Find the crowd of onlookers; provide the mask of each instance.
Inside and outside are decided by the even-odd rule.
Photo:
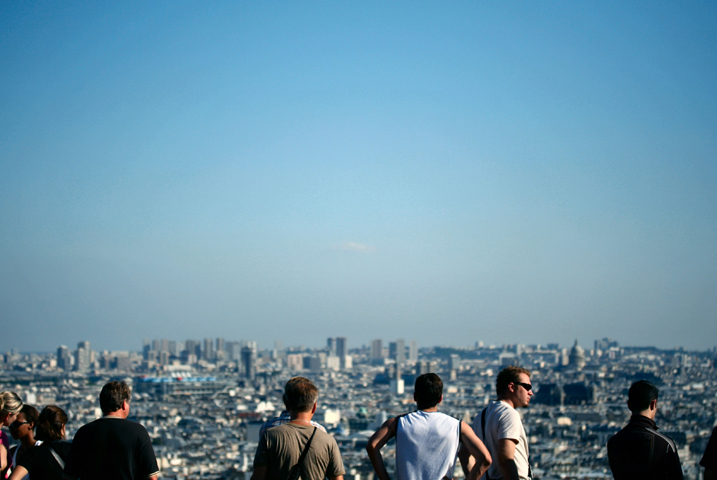
[[[2,426],[9,427],[10,434],[19,444],[11,446],[5,431],[0,431],[2,438],[0,453],[1,480],[94,480],[130,480],[135,479],[156,480],[159,470],[149,436],[145,428],[138,423],[127,420],[130,408],[130,388],[123,382],[112,381],[105,385],[100,393],[99,402],[104,416],[78,429],[71,443],[65,440],[65,428],[69,417],[56,405],[45,406],[40,413],[35,407],[23,403],[16,393],[4,391],[0,393],[0,421]]]
[[[65,412],[59,407],[52,405],[46,407],[40,412],[34,407],[23,403],[16,393],[4,391],[0,393],[0,421],[2,425],[8,427],[12,436],[20,444],[10,447],[6,433],[1,430],[0,463],[3,479],[16,480],[26,480],[30,471],[33,479],[61,479],[65,460],[69,452],[70,443],[65,442],[65,428],[68,418]]]
[[[532,474],[527,437],[517,408],[528,407],[533,394],[530,370],[510,365],[499,372],[496,381],[497,398],[476,415],[472,426],[437,411],[443,398],[443,383],[438,375],[431,373],[418,376],[413,391],[418,410],[387,420],[368,441],[367,452],[379,480],[391,480],[381,454],[382,447],[395,438],[396,480],[451,480],[458,460],[468,480],[532,480]],[[130,409],[130,388],[123,382],[111,381],[101,389],[99,401],[103,416],[79,429],[71,442],[65,441],[66,412],[53,404],[39,412],[34,406],[24,404],[14,392],[0,391],[0,422],[18,443],[11,447],[6,432],[1,432],[0,456],[1,480],[156,480],[160,472],[147,430],[138,423],[127,420]],[[263,425],[254,461],[253,480],[342,480],[345,473],[340,451],[334,438],[312,419],[317,407],[318,389],[308,378],[294,377],[287,382],[282,399],[287,411]],[[655,422],[659,394],[657,386],[640,379],[629,388],[627,403],[632,415],[629,423],[608,442],[607,449],[611,469],[615,480],[684,480],[674,440],[659,432]],[[713,433],[701,462],[705,480],[717,480],[717,437]]]

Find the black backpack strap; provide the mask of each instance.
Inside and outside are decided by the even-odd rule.
[[[314,427],[312,434],[304,447],[300,457],[296,464],[291,468],[288,475],[287,480],[299,480],[299,478],[303,478],[302,473],[304,461],[312,441],[318,427]]]
[[[314,427],[312,434],[307,442],[297,463],[299,466],[303,466],[303,463],[311,444],[317,429],[317,427]]]

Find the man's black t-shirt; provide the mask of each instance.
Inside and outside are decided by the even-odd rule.
[[[38,446],[29,449],[18,458],[18,465],[23,467],[29,472],[31,480],[56,480],[62,478],[63,470],[59,463],[52,453],[53,449],[63,461],[67,460],[71,446],[70,442],[62,441],[53,441],[51,442],[45,442]]]
[[[145,428],[138,423],[116,417],[106,416],[80,428],[73,439],[70,455],[64,470],[64,477],[69,479],[96,480],[140,480],[158,474],[158,467],[149,436]]]

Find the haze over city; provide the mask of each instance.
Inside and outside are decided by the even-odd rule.
[[[346,336],[351,348],[378,339],[415,338],[420,346],[558,342],[564,347],[609,336],[622,344],[709,349],[717,339],[717,11],[710,2],[488,3],[167,2],[106,4],[91,2],[5,2],[0,17],[0,289],[0,350],[49,351],[87,339],[95,349],[140,349],[142,338],[200,339],[206,337],[254,340],[263,348],[274,344],[320,346],[331,336]]]

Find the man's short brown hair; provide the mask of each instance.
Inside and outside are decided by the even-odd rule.
[[[524,374],[530,377],[530,371],[522,367],[514,366],[508,366],[499,372],[496,382],[496,391],[498,395],[505,393],[510,383],[517,383],[520,381],[519,374]]]
[[[100,406],[104,415],[114,412],[121,409],[124,401],[130,402],[130,389],[125,382],[111,381],[103,387],[99,397]]]
[[[290,412],[306,412],[311,410],[318,399],[318,389],[310,380],[304,377],[293,377],[287,382],[283,396],[283,400],[286,407]]]

